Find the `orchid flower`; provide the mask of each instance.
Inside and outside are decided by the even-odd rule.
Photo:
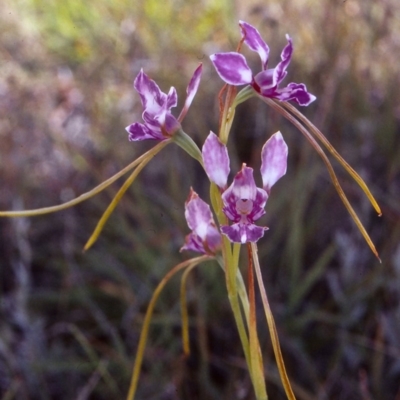
[[[261,174],[264,188],[257,188],[253,176],[253,169],[243,164],[241,170],[236,175],[232,184],[227,189],[227,183],[229,172],[229,158],[227,148],[212,131],[211,131],[203,146],[202,152],[205,170],[210,180],[222,190],[223,212],[234,223],[229,226],[221,226],[221,232],[227,236],[230,241],[239,243],[256,242],[264,235],[264,231],[268,228],[255,225],[255,221],[265,214],[264,208],[272,187],[286,172],[288,148],[280,132],[275,133],[263,146],[261,154],[262,161],[261,168]]]
[[[184,106],[178,118],[174,117],[171,112],[172,107],[176,107],[178,99],[176,89],[172,86],[167,94],[163,93],[153,79],[152,81],[141,69],[134,82],[134,87],[140,96],[143,108],[143,112],[142,116],[144,124],[135,122],[126,128],[129,134],[129,141],[139,141],[148,139],[157,140],[164,140],[170,138],[180,127],[180,123],[186,114],[197,91],[199,86],[202,70],[202,65],[201,63],[194,73],[187,88],[187,95]]]
[[[287,74],[286,70],[291,60],[293,49],[292,39],[286,34],[286,38],[288,42],[281,54],[281,60],[275,68],[267,69],[269,54],[269,48],[260,35],[257,29],[251,25],[243,21],[239,21],[243,39],[245,44],[253,51],[258,53],[261,60],[262,70],[254,76],[246,61],[245,57],[241,54],[236,52],[217,53],[210,56],[216,70],[222,80],[231,85],[236,85],[250,84],[256,92],[265,97],[274,98],[283,101],[293,100],[300,105],[307,106],[317,98],[308,92],[305,85],[301,83],[289,83],[286,87],[282,88],[278,87]]]
[[[185,204],[185,217],[189,227],[193,232],[186,236],[185,244],[180,250],[190,250],[205,254],[215,254],[221,248],[221,236],[217,228],[212,215],[209,205],[200,198],[196,192],[191,189],[188,199]]]

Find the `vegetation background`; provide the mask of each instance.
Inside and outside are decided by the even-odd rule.
[[[304,82],[318,100],[303,111],[325,134],[347,161],[363,176],[382,207],[383,216],[379,219],[355,183],[335,164],[347,194],[378,248],[383,264],[374,258],[338,197],[321,162],[301,135],[261,102],[249,101],[238,108],[230,145],[236,167],[244,160],[258,169],[261,144],[279,128],[290,147],[288,174],[275,187],[263,221],[271,228],[259,244],[265,282],[276,321],[287,368],[298,399],[400,399],[400,68],[400,6],[397,0],[287,0],[251,1],[207,0],[85,1],[71,0],[2,0],[0,4],[0,210],[27,209],[58,204],[93,188],[151,147],[154,143],[128,143],[124,126],[141,119],[141,102],[131,83],[141,67],[166,91],[175,85],[183,102],[186,85],[198,62],[204,62],[204,74],[199,91],[183,127],[200,145],[210,130],[217,130],[218,119],[217,94],[222,85],[207,57],[210,53],[233,50],[241,36],[236,22],[241,18],[257,26],[271,48],[271,66],[276,64],[288,32],[294,39],[295,50],[287,81]],[[144,313],[154,288],[166,272],[189,255],[178,252],[188,231],[184,218],[184,202],[192,185],[207,200],[207,181],[202,170],[177,147],[169,146],[149,164],[118,206],[97,244],[84,254],[82,248],[121,182],[85,203],[60,213],[27,219],[0,219],[0,399],[118,399],[126,395]],[[157,306],[149,338],[137,399],[254,399],[228,300],[222,272],[210,263],[194,272],[189,283],[192,353],[188,360],[182,359],[178,277],[168,284]],[[284,399],[261,307],[259,329],[270,399]]]

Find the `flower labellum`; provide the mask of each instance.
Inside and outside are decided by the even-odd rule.
[[[222,226],[221,231],[233,242],[245,243],[248,242],[257,242],[264,234],[266,227],[259,227],[253,223],[266,213],[264,209],[268,196],[265,190],[256,187],[253,175],[253,169],[243,164],[242,169],[236,175],[232,184],[222,195],[224,206],[223,210],[226,215],[234,224],[227,226]]]
[[[194,73],[187,88],[187,97],[184,106],[178,119],[172,115],[171,109],[177,105],[177,95],[175,87],[171,87],[167,95],[162,92],[154,80],[152,80],[141,70],[135,79],[134,83],[134,87],[140,96],[143,108],[143,112],[142,116],[144,124],[135,122],[126,128],[129,134],[129,141],[137,141],[150,139],[155,140],[165,140],[172,136],[180,127],[180,123],[186,114],[197,91],[199,86],[202,70],[202,65],[201,63]]]
[[[293,49],[292,39],[286,34],[286,38],[288,42],[281,54],[281,60],[275,68],[269,69],[267,68],[269,56],[269,48],[262,38],[257,29],[243,21],[239,22],[245,43],[251,50],[259,54],[261,61],[261,71],[254,76],[245,58],[242,54],[235,52],[217,53],[210,56],[216,70],[222,80],[231,85],[241,85],[248,84],[252,86],[254,90],[264,97],[275,98],[282,101],[288,101],[292,100],[303,106],[307,106],[317,98],[308,92],[304,84],[290,83],[284,88],[278,87],[287,74],[286,70],[291,60]]]

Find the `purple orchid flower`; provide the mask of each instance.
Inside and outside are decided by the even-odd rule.
[[[281,60],[275,68],[267,69],[269,54],[269,48],[260,35],[257,29],[251,25],[243,21],[239,21],[245,44],[253,51],[258,53],[261,59],[262,69],[259,73],[254,76],[246,61],[245,57],[241,54],[236,52],[218,53],[210,56],[216,70],[220,77],[227,83],[231,85],[236,85],[250,84],[256,92],[260,93],[263,97],[275,98],[282,101],[287,101],[292,100],[303,106],[307,106],[317,98],[308,92],[305,85],[301,83],[289,83],[285,88],[277,88],[287,74],[286,70],[291,60],[293,50],[292,39],[286,34],[286,38],[288,42],[281,54]]]
[[[126,128],[129,134],[129,141],[137,141],[149,139],[156,140],[164,140],[170,138],[180,127],[180,123],[186,114],[197,91],[199,86],[202,70],[202,65],[201,63],[194,73],[187,88],[187,95],[184,106],[178,118],[173,117],[171,109],[177,105],[177,95],[175,87],[171,87],[168,94],[163,93],[153,79],[152,81],[141,69],[134,82],[134,87],[139,94],[141,98],[142,105],[144,110],[142,116],[145,123],[143,124],[135,122]]]
[[[180,250],[190,250],[204,254],[209,254],[214,255],[221,248],[221,236],[217,228],[212,215],[209,205],[200,198],[196,192],[191,189],[188,199],[185,204],[185,216],[189,227],[193,232],[186,236],[185,244]]]
[[[288,148],[280,132],[276,133],[270,137],[264,145],[261,154],[262,161],[261,170],[263,189],[256,187],[253,175],[253,169],[243,164],[241,170],[237,173],[231,186],[227,189],[227,183],[229,172],[229,158],[226,146],[222,143],[214,133],[210,132],[203,146],[202,152],[205,170],[210,180],[216,184],[222,191],[222,199],[224,204],[223,213],[234,223],[229,226],[221,226],[221,232],[227,236],[232,242],[244,243],[257,241],[264,235],[264,231],[268,228],[255,225],[255,221],[265,214],[264,208],[272,187],[286,172]]]

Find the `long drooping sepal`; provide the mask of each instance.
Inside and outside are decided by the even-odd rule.
[[[74,206],[96,195],[109,186],[125,174],[140,164],[148,157],[157,153],[168,144],[170,143],[170,140],[166,140],[159,143],[150,150],[144,154],[113,176],[109,178],[93,189],[85,193],[74,199],[59,205],[30,210],[18,211],[0,211],[0,217],[24,217],[37,216],[51,213],[61,211]]]
[[[156,152],[146,152],[147,156],[132,173],[119,190],[106,210],[103,214],[96,226],[94,231],[88,240],[84,247],[84,251],[88,250],[95,242],[99,236],[104,226],[108,219],[127,190],[131,185],[137,177],[141,171],[163,147],[159,147]]]
[[[269,303],[264,285],[260,267],[258,257],[258,252],[256,243],[251,243],[251,249],[254,266],[259,287],[262,301],[267,321],[278,369],[281,379],[286,395],[289,400],[296,400],[295,396],[292,389],[286,370],[284,362],[282,355],[278,336],[275,323],[271,309]]]
[[[119,190],[107,208],[98,222],[95,229],[85,245],[83,250],[86,251],[95,243],[104,227],[104,226],[112,213],[127,190],[131,185],[137,177],[141,171],[147,164],[149,160],[144,160],[132,173]]]
[[[205,255],[203,256],[187,260],[177,265],[170,271],[166,275],[159,284],[155,290],[148,306],[144,320],[143,327],[141,332],[137,350],[136,357],[133,369],[129,391],[127,396],[127,400],[133,400],[135,395],[139,378],[142,361],[147,340],[150,323],[156,302],[162,290],[170,279],[178,272],[183,269],[198,265],[203,262],[214,258]]]
[[[309,128],[310,132],[318,139],[319,139],[326,148],[336,159],[345,169],[352,177],[364,192],[367,197],[379,216],[383,215],[377,202],[364,181],[359,175],[342,157],[318,128],[293,106],[288,103],[284,102],[280,104],[288,110],[296,117],[305,125]]]
[[[379,255],[374,244],[347,198],[337,178],[333,168],[328,158],[325,153],[308,130],[291,114],[282,107],[278,102],[259,96],[262,100],[290,121],[306,138],[322,159],[327,168],[331,178],[332,182],[342,201],[370,248],[379,261],[381,262]]]

